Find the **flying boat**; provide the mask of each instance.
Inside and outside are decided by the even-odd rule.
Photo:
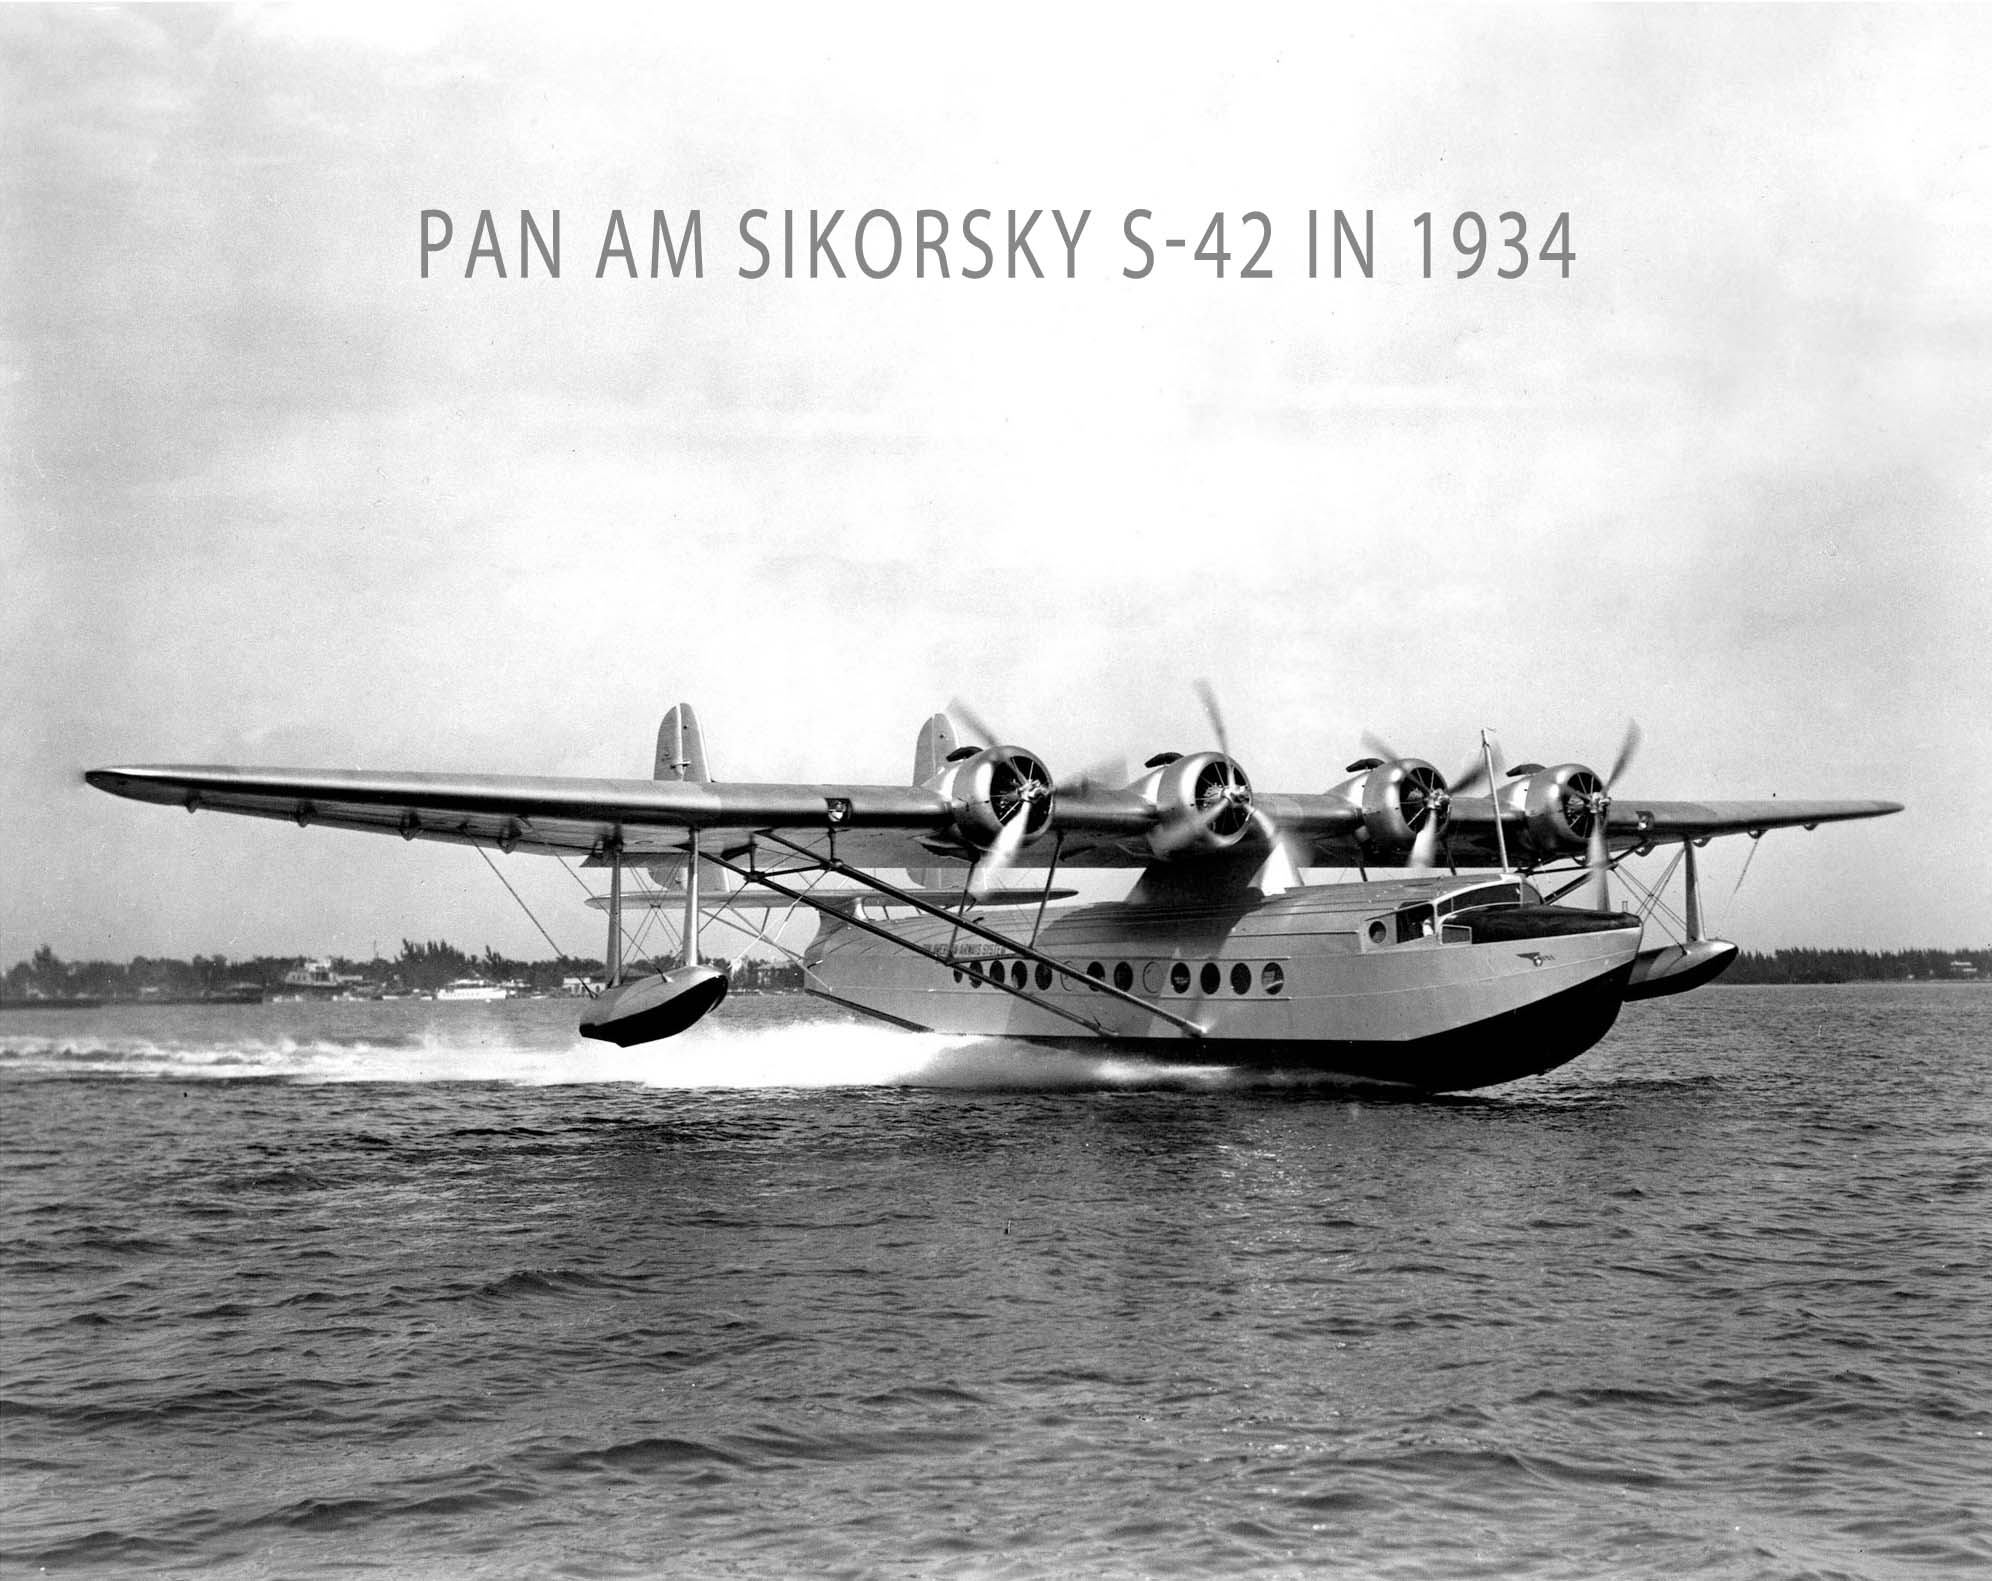
[[[919,729],[910,784],[718,782],[709,774],[703,731],[689,703],[663,716],[650,780],[207,766],[118,766],[88,771],[91,786],[138,801],[478,847],[553,855],[606,874],[607,986],[582,1015],[582,1034],[625,1046],[674,1036],[723,1002],[728,978],[702,955],[702,932],[716,917],[774,943],[780,935],[741,919],[812,912],[819,923],[800,959],[811,994],[897,1027],[1109,1052],[1173,1064],[1293,1068],[1358,1083],[1429,1092],[1475,1089],[1553,1070],[1599,1042],[1628,1001],[1686,992],[1720,975],[1738,947],[1704,935],[1696,851],[1713,838],[1883,816],[1901,804],[1876,800],[1667,801],[1621,791],[1640,733],[1630,725],[1608,772],[1574,762],[1506,764],[1484,730],[1477,759],[1453,777],[1376,739],[1323,790],[1278,793],[1257,788],[1231,749],[1215,696],[1199,685],[1214,745],[1151,755],[1140,772],[1055,775],[1039,754],[1008,742],[958,701]],[[631,970],[626,916],[667,911],[682,918],[672,965]],[[1673,864],[1639,910],[1613,901],[1611,879],[1623,861],[1673,846]],[[1134,875],[1124,899],[1091,901],[1058,880],[1103,869]],[[1683,875],[1678,937],[1647,938],[1674,867]],[[1355,872],[1353,881],[1308,882],[1322,868]]]

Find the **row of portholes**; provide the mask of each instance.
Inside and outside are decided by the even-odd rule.
[[[1184,961],[1148,961],[1139,965],[1122,960],[1109,966],[1097,960],[1087,964],[1086,974],[1125,992],[1135,992],[1138,979],[1141,991],[1156,996],[1166,991],[1187,996],[1195,985],[1206,998],[1221,994],[1227,987],[1234,996],[1246,996],[1256,989],[1267,995],[1278,995],[1284,990],[1284,970],[1278,962],[1264,962],[1255,969],[1251,963],[1235,962],[1228,969],[1216,962],[1206,962],[1199,969]],[[1017,989],[1050,990],[1055,984],[1073,990],[1079,985],[1040,961],[1034,968],[1022,960],[992,959],[967,961],[952,972],[956,983],[966,980],[971,987],[1004,982]]]

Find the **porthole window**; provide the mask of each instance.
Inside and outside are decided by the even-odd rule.
[[[1267,962],[1261,970],[1261,984],[1268,994],[1279,994],[1284,988],[1284,973],[1282,967],[1276,962]]]
[[[1231,987],[1235,994],[1244,995],[1248,993],[1252,985],[1252,973],[1250,967],[1241,961],[1233,966],[1230,976]]]
[[[1104,980],[1105,972],[1103,964],[1098,961],[1092,961],[1086,968],[1087,975],[1094,979]]]
[[[1049,989],[1052,985],[1053,975],[1052,969],[1044,963],[1037,963],[1035,970],[1035,985],[1040,991]]]
[[[1143,991],[1151,995],[1161,994],[1168,977],[1164,962],[1151,960],[1144,963],[1141,970],[1141,980]]]
[[[1214,963],[1206,963],[1202,969],[1200,976],[1201,991],[1207,996],[1217,993],[1222,985],[1223,975],[1220,967]]]
[[[1020,960],[1013,963],[1011,967],[1011,981],[1013,986],[1018,989],[1025,988],[1029,975],[1027,965]]]
[[[1387,938],[1388,930],[1385,923],[1379,919],[1368,924],[1367,934],[1371,944],[1383,944]]]
[[[1178,994],[1188,993],[1192,976],[1190,968],[1186,962],[1178,961],[1171,968],[1169,978],[1171,988]]]
[[[952,974],[953,981],[958,984],[963,980],[963,972],[958,967],[953,969]]]
[[[1132,968],[1128,962],[1122,961],[1114,964],[1112,977],[1113,985],[1122,992],[1130,991],[1134,981]]]

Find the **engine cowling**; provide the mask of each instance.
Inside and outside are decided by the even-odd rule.
[[[949,801],[957,832],[965,843],[979,852],[991,849],[1014,817],[1025,819],[1021,836],[1011,833],[1018,847],[1032,843],[1050,827],[1055,800],[1053,780],[1041,758],[1015,745],[986,748],[945,768],[934,787]]]
[[[1586,764],[1566,763],[1538,770],[1510,785],[1502,794],[1503,806],[1522,815],[1531,845],[1540,856],[1557,855],[1585,851],[1595,818],[1607,814],[1609,802],[1604,779]]]
[[[1173,758],[1159,766],[1131,787],[1163,815],[1149,832],[1150,848],[1159,856],[1170,858],[1218,853],[1236,845],[1253,822],[1252,791],[1243,767],[1223,752],[1203,751]]]
[[[1448,815],[1449,793],[1445,775],[1427,760],[1406,758],[1375,763],[1357,776],[1331,791],[1362,811],[1364,843],[1383,849],[1411,848],[1430,817],[1436,817],[1442,830]]]

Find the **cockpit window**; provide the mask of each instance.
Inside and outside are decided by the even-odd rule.
[[[1450,897],[1438,903],[1438,909],[1441,915],[1454,911],[1493,905],[1511,905],[1524,903],[1526,899],[1521,884],[1505,883],[1479,887]]]
[[[1397,941],[1401,943],[1435,934],[1437,927],[1435,909],[1430,903],[1401,909],[1395,916]]]

